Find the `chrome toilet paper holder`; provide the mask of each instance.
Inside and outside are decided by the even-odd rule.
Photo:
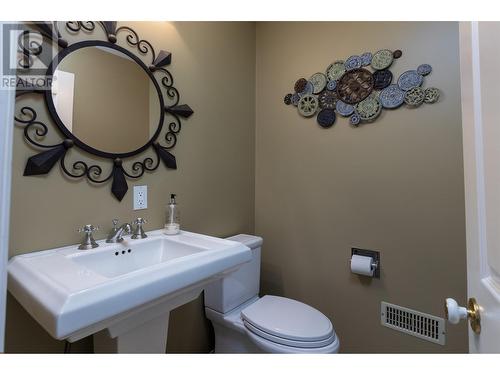
[[[374,270],[373,277],[373,278],[377,278],[380,279],[380,253],[381,252],[372,250],[356,248],[351,248],[351,259],[353,255],[368,256],[372,258],[372,269]]]

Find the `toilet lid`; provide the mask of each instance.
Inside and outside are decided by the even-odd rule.
[[[331,338],[334,333],[333,327],[329,319],[319,311],[303,303],[287,298],[275,296],[264,296],[252,304],[241,311],[241,316],[243,320],[248,322],[257,328],[269,334],[290,340],[301,341],[321,341]]]

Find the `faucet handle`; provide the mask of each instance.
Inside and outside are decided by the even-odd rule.
[[[145,219],[138,217],[133,222],[136,226],[133,231],[132,237],[130,238],[134,239],[143,238],[141,239],[147,238],[147,234],[145,233],[143,228],[143,224],[147,223],[147,221]]]
[[[99,227],[91,224],[87,224],[77,230],[79,231],[77,232],[85,232],[84,237],[81,243],[78,247],[79,250],[84,250],[91,249],[95,248],[99,246],[95,241],[92,235],[93,233],[94,232],[99,230]]]
[[[99,230],[99,226],[95,226],[91,224],[87,224],[82,227],[78,229],[79,234],[80,233],[83,232],[88,233],[92,233]]]
[[[117,228],[116,227],[119,221],[119,219],[115,218],[116,219],[112,219],[113,228]]]

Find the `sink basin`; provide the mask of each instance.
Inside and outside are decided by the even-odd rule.
[[[237,269],[242,264],[251,260],[251,250],[240,243],[184,231],[177,235],[169,236],[158,230],[149,232],[146,239],[133,240],[128,237],[121,243],[109,244],[98,240],[99,247],[91,250],[78,250],[76,245],[15,256],[10,259],[8,267],[8,289],[27,311],[56,339],[72,342],[94,333],[94,346],[97,352],[165,352],[169,311],[196,298],[206,285]]]
[[[151,267],[156,265],[160,266],[166,262],[170,262],[176,259],[203,252],[210,249],[206,247],[200,247],[172,241],[162,238],[155,238],[155,239],[143,242],[138,248],[132,244],[129,248],[127,243],[122,244],[128,249],[119,248],[115,252],[113,257],[113,250],[97,252],[83,252],[67,256],[70,260],[98,274],[108,278],[112,278]]]

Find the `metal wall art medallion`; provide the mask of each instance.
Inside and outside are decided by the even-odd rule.
[[[338,100],[336,104],[336,109],[338,113],[342,116],[347,117],[351,115],[354,111],[354,107],[351,105],[344,102],[340,100]]]
[[[404,103],[405,92],[398,87],[400,86],[393,84],[387,87],[380,92],[379,98],[381,103],[383,107],[388,109],[392,109],[396,108],[400,106]]]
[[[313,87],[313,93],[315,94],[319,94],[324,89],[327,84],[327,79],[325,74],[321,73],[316,73],[311,76],[310,81]]]
[[[370,122],[374,120],[380,113],[382,109],[382,105],[381,105],[379,100],[376,95],[371,95],[362,101],[356,104],[355,109],[361,120]]]
[[[417,106],[421,105],[424,101],[425,97],[425,92],[422,88],[418,87],[414,87],[405,92],[405,95],[404,100],[407,105],[416,107]]]
[[[337,99],[337,94],[335,91],[325,90],[324,91],[320,93],[318,97],[319,103],[320,108],[324,109],[325,108],[330,109],[334,109],[336,105]]]
[[[355,104],[365,99],[372,92],[374,81],[372,73],[363,68],[359,68],[350,70],[344,74],[342,76],[339,80],[337,87],[337,94],[339,99],[349,104]]]
[[[373,73],[374,84],[373,87],[376,90],[381,90],[385,88],[391,84],[393,77],[393,73],[388,70],[379,70]]]
[[[352,55],[345,60],[336,60],[326,68],[325,73],[319,72],[312,75],[308,81],[301,77],[294,85],[294,93],[286,94],[283,100],[287,105],[291,103],[298,107],[298,113],[305,117],[311,117],[316,115],[318,124],[324,128],[330,128],[336,121],[336,115],[349,118],[349,122],[352,126],[356,127],[363,123],[372,122],[378,118],[383,109],[395,109],[404,104],[410,107],[416,107],[424,103],[436,103],[441,95],[439,89],[432,87],[425,89],[421,87],[424,82],[424,78],[432,72],[432,67],[428,64],[421,64],[414,70],[404,71],[393,84],[393,73],[388,69],[393,65],[394,61],[402,57],[402,51],[398,49],[393,51],[385,49],[374,52],[365,52],[359,55]]]
[[[416,70],[410,70],[403,73],[402,73],[398,79],[398,86],[399,86],[401,90],[406,91],[414,87],[420,87],[423,82],[423,76],[419,74],[418,74]]]
[[[362,66],[366,66],[371,64],[372,57],[373,57],[371,52],[366,52],[361,55]]]
[[[359,68],[363,65],[363,61],[361,57],[356,55],[352,56],[350,56],[345,62],[345,64],[346,70],[350,70]]]
[[[318,113],[317,120],[318,123],[321,127],[326,128],[330,127],[334,124],[336,117],[335,111],[332,109],[323,109]]]
[[[427,103],[431,104],[437,102],[439,98],[440,94],[440,93],[439,89],[433,87],[425,89],[425,96],[424,100],[426,104]]]
[[[346,69],[344,62],[344,61],[340,60],[333,63],[328,67],[326,71],[327,77],[330,80],[337,80],[345,73]]]

